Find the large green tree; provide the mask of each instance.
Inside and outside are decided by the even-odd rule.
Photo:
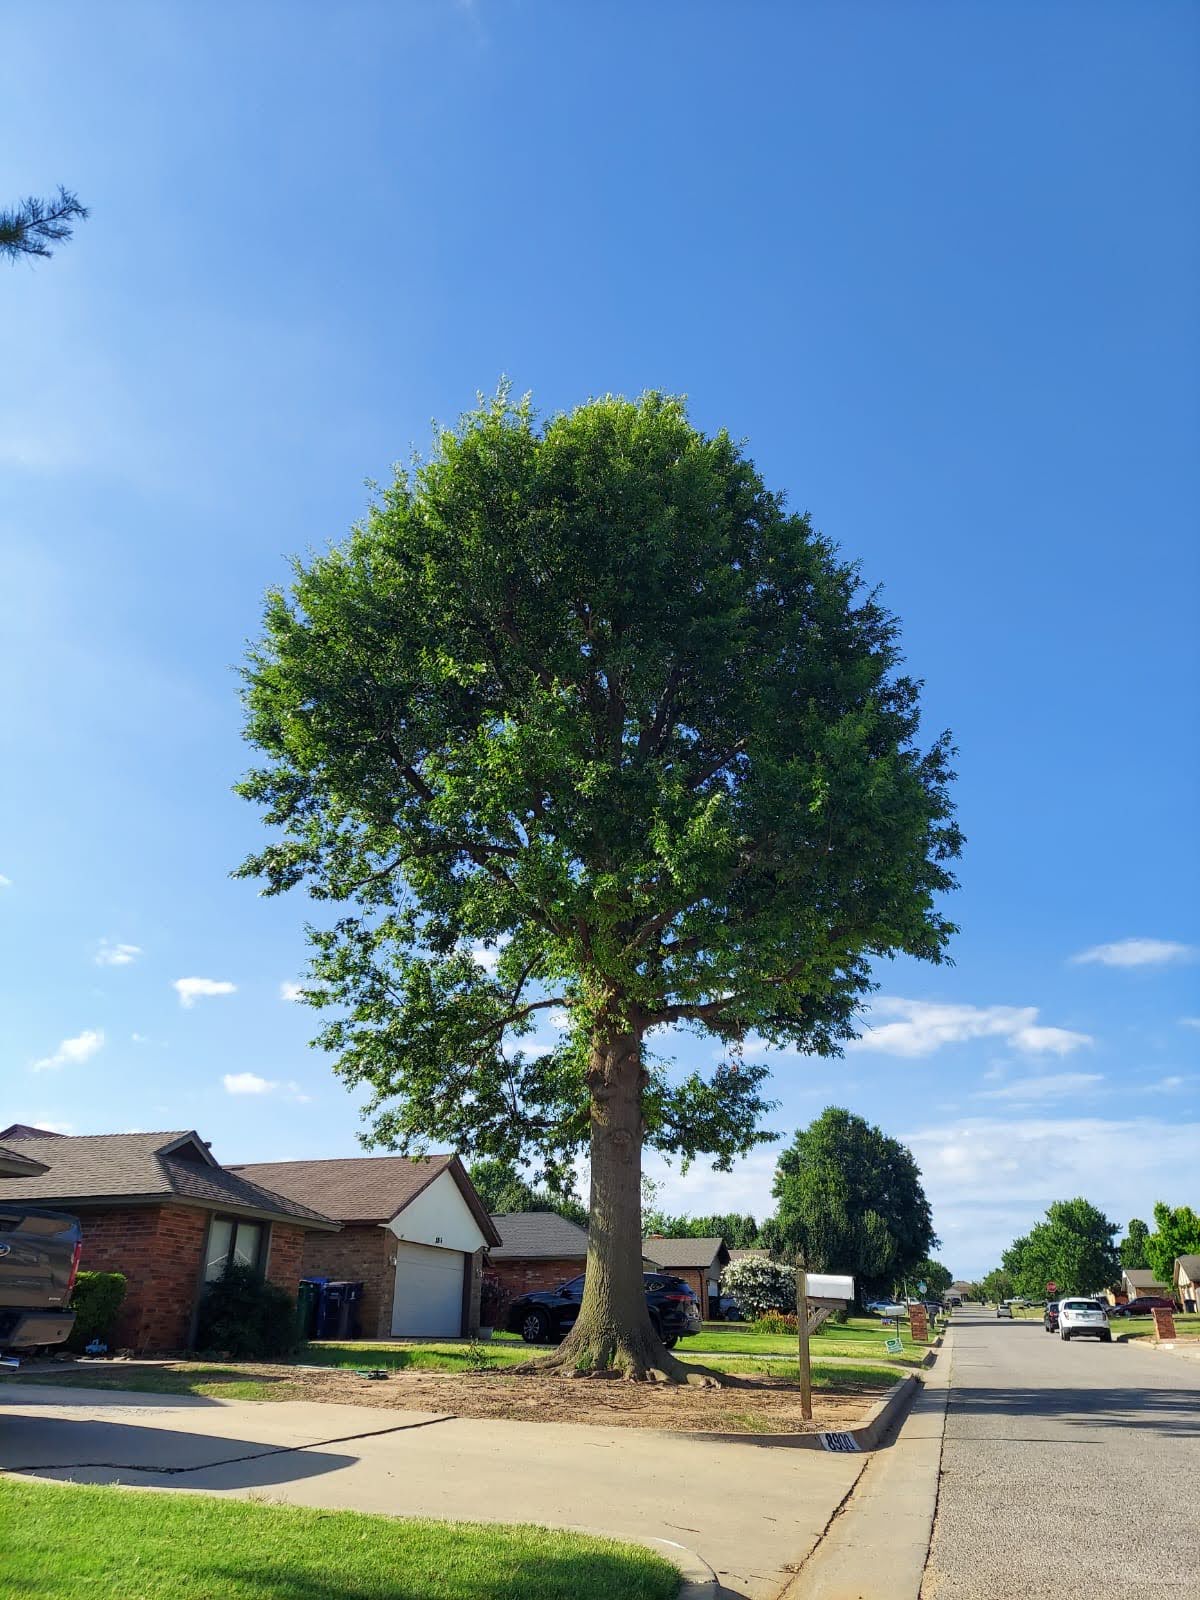
[[[1170,1289],[1174,1282],[1174,1268],[1177,1257],[1187,1254],[1200,1254],[1200,1217],[1191,1206],[1170,1207],[1159,1201],[1154,1207],[1155,1231],[1149,1234],[1145,1241],[1146,1262],[1153,1271],[1158,1282]]]
[[[309,998],[332,1018],[319,1037],[348,1086],[368,1088],[374,1142],[395,1149],[429,1137],[476,1155],[535,1156],[555,1187],[581,1147],[590,1151],[589,1255],[584,1303],[558,1359],[571,1368],[685,1374],[652,1335],[642,1289],[639,1176],[643,1145],[727,1164],[761,1139],[763,1067],[740,1059],[744,1035],[828,1056],[850,1038],[874,958],[900,952],[938,962],[953,930],[939,906],[961,838],[951,812],[948,740],[918,742],[918,685],[901,671],[896,622],[834,546],[768,488],[728,434],[703,435],[673,398],[599,399],[545,422],[503,393],[439,436],[431,458],[398,475],[344,544],[295,564],[291,586],[268,596],[264,635],[246,666],[247,735],[265,759],[240,790],[263,807],[276,838],[242,867],[274,894],[299,885],[343,912],[315,929]],[[713,1073],[675,1072],[646,1045],[676,1024],[719,1035],[729,1052]]]
[[[1148,1265],[1146,1246],[1150,1231],[1145,1221],[1139,1218],[1132,1218],[1128,1224],[1125,1237],[1120,1241],[1119,1252],[1121,1267],[1128,1270],[1146,1269]]]
[[[1043,1222],[1036,1224],[1027,1235],[1017,1239],[1003,1255],[1003,1266],[1011,1276],[1017,1293],[1030,1298],[1044,1297],[1047,1283],[1056,1283],[1058,1296],[1099,1292],[1114,1283],[1120,1274],[1120,1258],[1114,1239],[1119,1227],[1084,1198],[1052,1203]]]
[[[829,1107],[780,1154],[772,1190],[778,1202],[776,1216],[764,1225],[763,1233],[773,1251],[790,1259],[800,1250],[811,1270],[854,1274],[863,1293],[888,1291],[926,1261],[930,1249],[938,1244],[915,1158],[907,1147],[843,1108]]]
[[[913,1287],[923,1281],[926,1285],[926,1294],[939,1300],[951,1286],[954,1281],[952,1272],[939,1261],[926,1258],[915,1265],[909,1274]]]

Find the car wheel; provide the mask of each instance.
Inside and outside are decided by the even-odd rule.
[[[661,1335],[661,1341],[668,1350],[674,1349],[678,1342],[678,1335]]]
[[[1060,1337],[1063,1342],[1069,1342],[1070,1339],[1070,1335],[1068,1331],[1064,1329],[1060,1329]]]
[[[1107,1332],[1102,1335],[1102,1342],[1112,1343],[1112,1336],[1111,1332]]]
[[[550,1331],[548,1321],[544,1313],[537,1311],[530,1311],[524,1316],[521,1326],[521,1333],[524,1341],[531,1344],[548,1343]]]

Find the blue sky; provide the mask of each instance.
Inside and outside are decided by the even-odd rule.
[[[742,435],[765,476],[856,558],[902,618],[910,668],[925,679],[928,727],[956,733],[965,853],[954,968],[883,967],[872,1029],[841,1064],[777,1058],[775,1127],[788,1133],[834,1100],[913,1142],[954,1271],[979,1271],[1054,1198],[1084,1192],[1123,1221],[1160,1197],[1196,1203],[1200,1116],[1196,813],[1198,308],[1196,10],[1183,4],[637,5],[301,3],[206,8],[131,1],[116,8],[63,4],[5,17],[5,57],[53,67],[11,75],[0,110],[4,201],[67,183],[94,214],[53,261],[0,272],[0,511],[3,719],[0,1115],[87,1131],[198,1126],[224,1160],[354,1153],[358,1112],[308,1041],[310,1016],[280,995],[302,972],[304,901],[263,901],[228,872],[261,838],[255,814],[230,792],[245,763],[233,669],[288,555],[342,536],[378,478],[505,373],[548,411],[605,391],[683,391],[697,423]],[[664,1199],[698,1209],[767,1208],[772,1156],[766,1149],[729,1176],[669,1174]],[[711,1046],[687,1039],[679,1060],[710,1061]]]

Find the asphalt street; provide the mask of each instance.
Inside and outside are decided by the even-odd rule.
[[[1036,1321],[1008,1321],[974,1309],[956,1314],[949,1393],[933,1539],[921,1592],[922,1600],[989,1600],[1118,1592],[1124,1600],[1197,1591],[1200,1554],[1200,1364],[1170,1353],[1088,1339],[1064,1343]]]

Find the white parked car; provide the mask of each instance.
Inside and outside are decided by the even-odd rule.
[[[1104,1307],[1097,1299],[1072,1298],[1059,1301],[1059,1317],[1058,1321],[1060,1338],[1065,1342],[1076,1336],[1090,1336],[1098,1338],[1105,1342],[1111,1342],[1112,1334]]]

